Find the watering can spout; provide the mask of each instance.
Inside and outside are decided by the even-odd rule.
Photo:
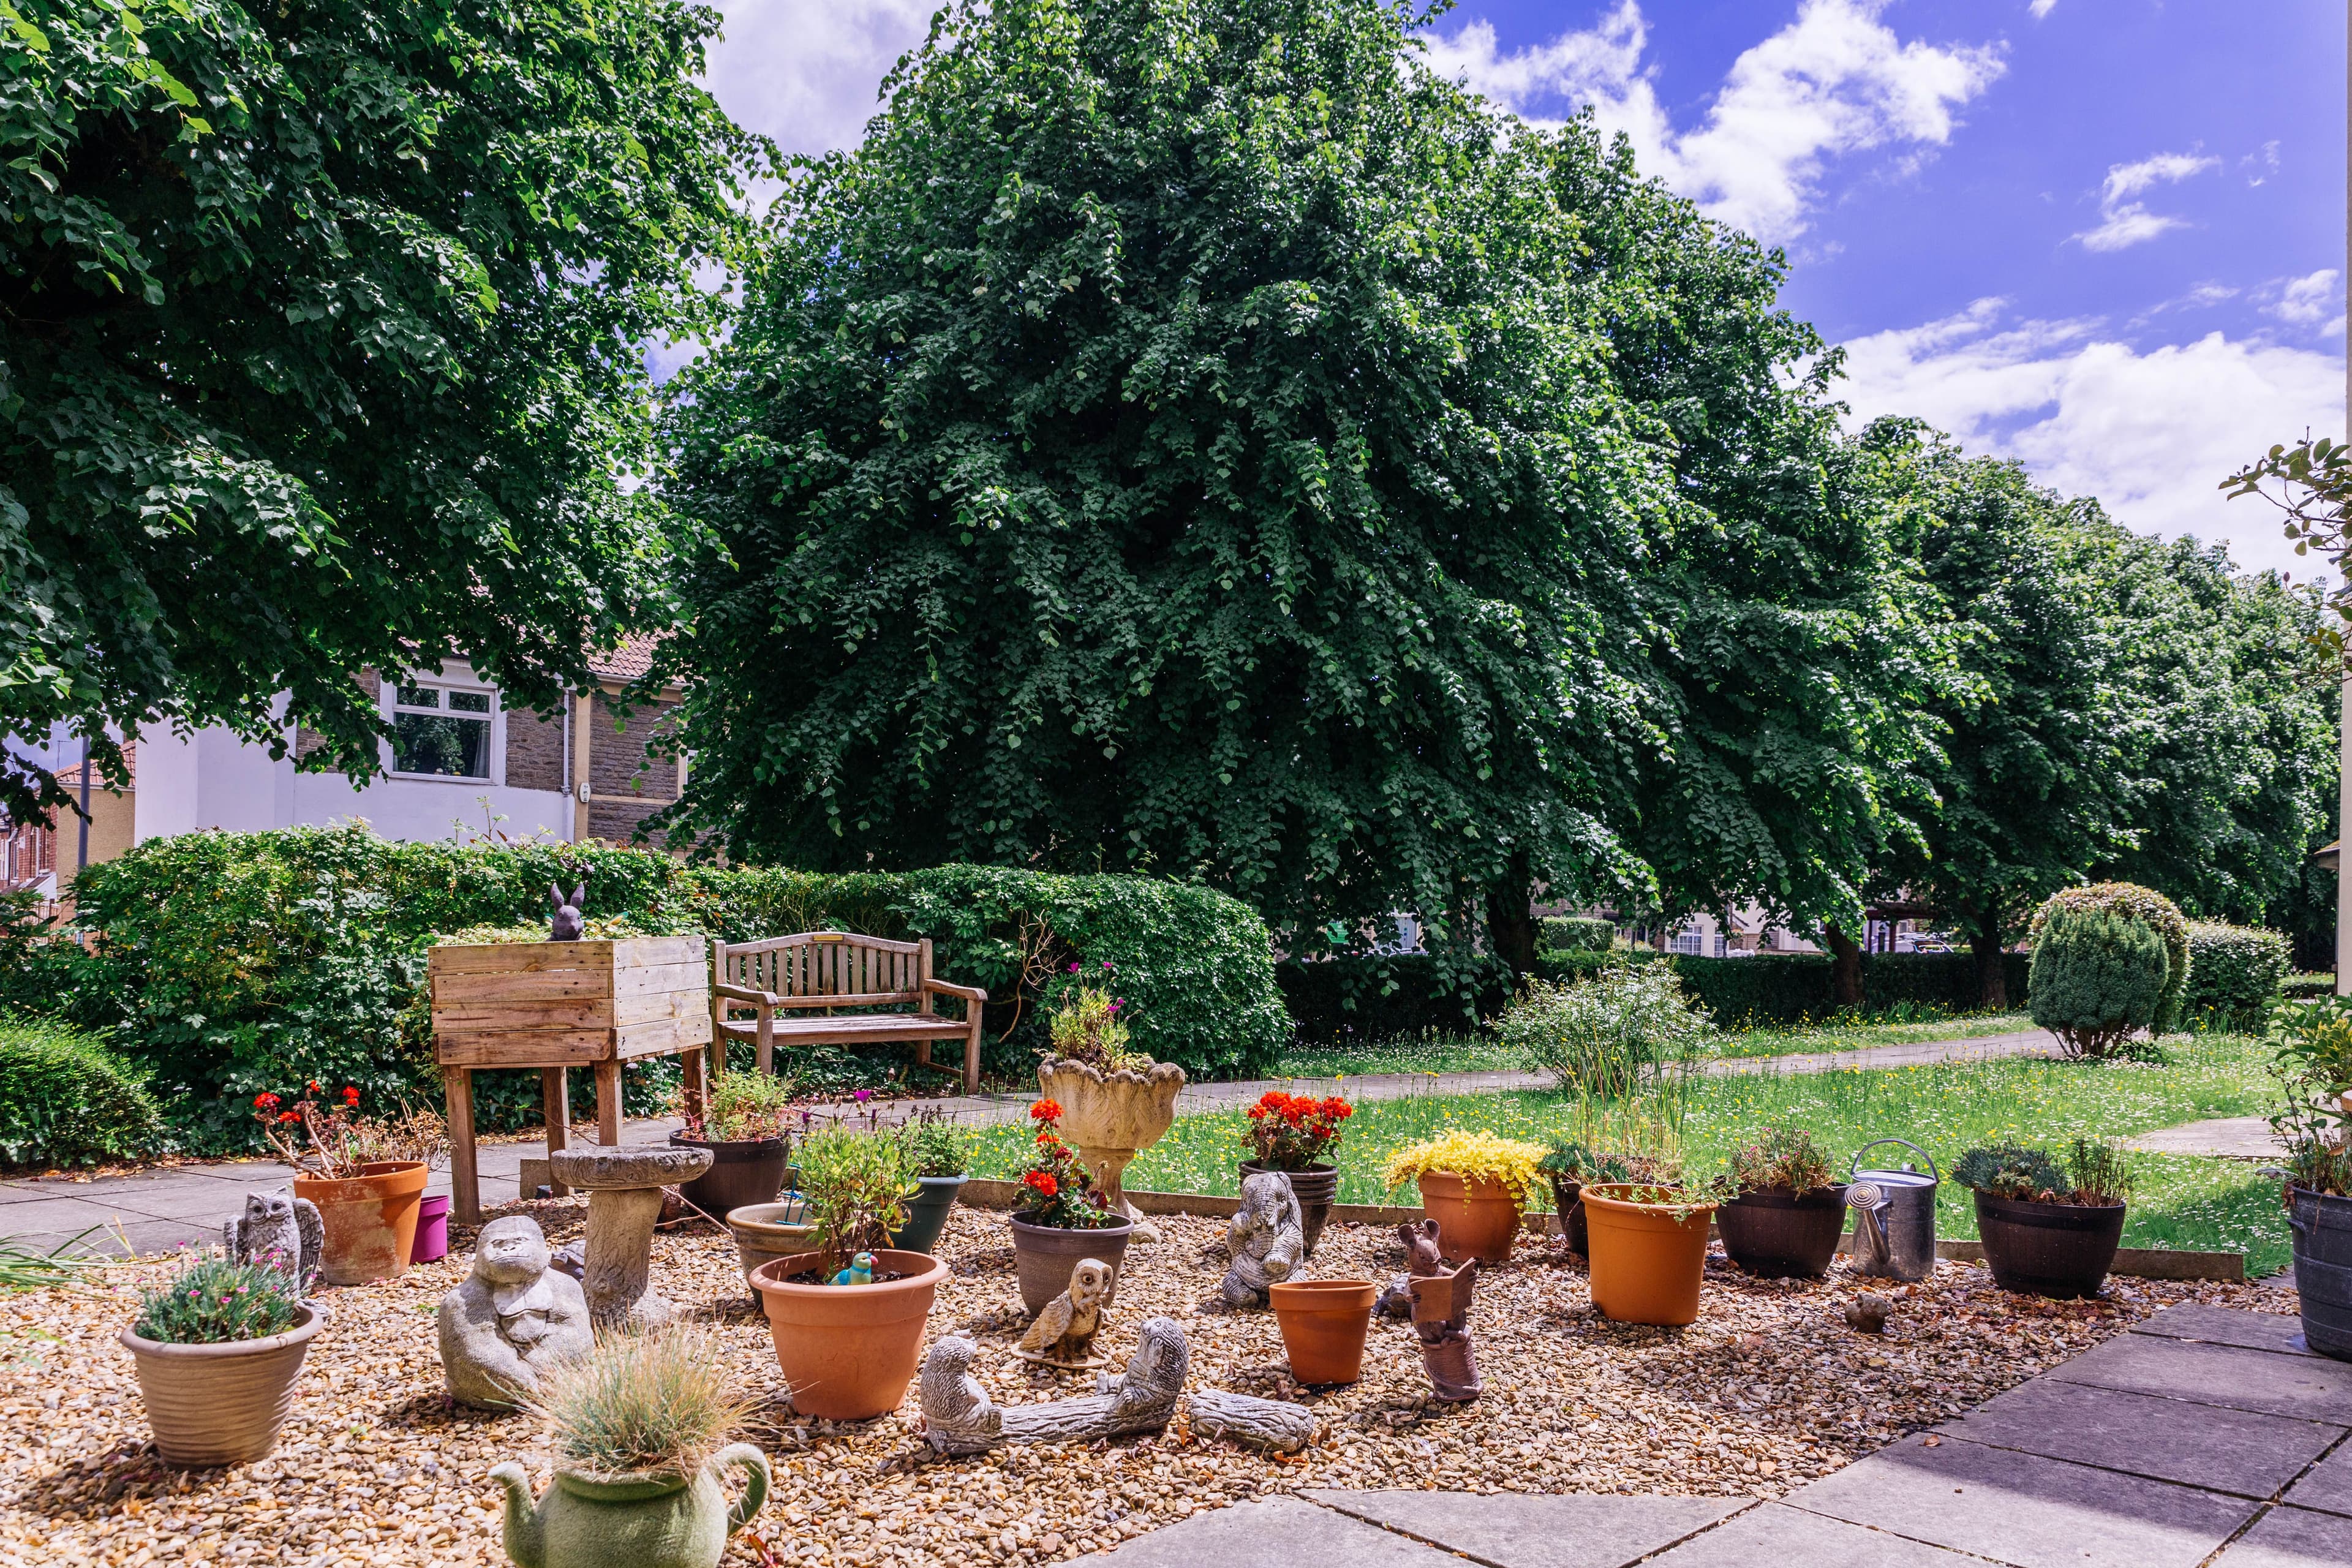
[[[508,1556],[520,1568],[544,1568],[544,1531],[533,1503],[527,1473],[514,1462],[498,1464],[490,1473],[490,1479],[501,1484],[506,1493],[504,1514],[504,1544]]]

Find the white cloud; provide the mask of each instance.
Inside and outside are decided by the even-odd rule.
[[[2106,336],[2096,321],[2012,321],[2002,300],[1981,300],[1959,314],[1921,326],[1874,334],[1848,344],[1846,396],[1858,422],[1884,412],[1916,415],[1958,437],[1969,449],[2022,458],[2041,480],[2065,493],[2095,495],[2118,521],[2141,531],[2228,541],[2240,565],[2313,572],[2311,562],[2294,557],[2270,512],[2221,497],[2219,482],[2273,444],[2311,434],[2341,435],[2345,422],[2345,366],[2337,355],[2210,334],[2193,342],[2141,352]]]
[[[2343,314],[2339,307],[2343,295],[2336,268],[2323,268],[2304,277],[2285,279],[2278,287],[2278,298],[2265,308],[2267,313],[2292,325],[2320,328],[2326,333],[2344,331]]]
[[[1698,202],[1709,214],[1776,243],[1800,236],[1829,159],[1892,144],[1920,148],[1945,144],[1955,129],[1954,110],[1981,93],[2004,69],[2000,46],[1943,47],[1900,39],[1877,19],[1887,0],[1805,0],[1792,22],[1738,58],[1701,125],[1684,132],[1673,128],[1642,61],[1648,29],[1637,0],[1622,0],[1598,26],[1505,55],[1489,23],[1473,20],[1448,36],[1428,35],[1431,66],[1533,121],[1545,107],[1571,111],[1590,103],[1602,130],[1629,135],[1643,168]]]
[[[719,0],[725,18],[724,39],[710,47],[705,83],[736,121],[774,138],[786,153],[822,152],[858,142],[866,121],[879,110],[878,87],[898,57],[921,44],[939,0]]]
[[[2053,10],[2057,0],[2031,0],[2030,12],[2033,19],[2037,21],[2043,19]]]
[[[2075,236],[2087,249],[2103,252],[2121,249],[2154,238],[2169,230],[2187,226],[2187,219],[2151,213],[2136,198],[2161,184],[2173,184],[2221,166],[2220,158],[2179,153],[2160,153],[2137,163],[2111,165],[2101,187],[2101,226]]]

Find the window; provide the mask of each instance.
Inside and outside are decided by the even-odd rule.
[[[393,719],[394,735],[393,770],[397,773],[486,781],[489,779],[490,745],[494,699],[488,690],[404,683],[395,689]]]
[[[1698,925],[1691,925],[1673,936],[1669,942],[1668,950],[1675,953],[1694,956],[1701,955],[1705,932]]]

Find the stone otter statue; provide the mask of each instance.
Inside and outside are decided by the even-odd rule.
[[[439,1348],[449,1394],[458,1403],[488,1409],[509,1409],[536,1390],[541,1370],[586,1352],[593,1344],[587,1301],[579,1282],[550,1268],[549,1247],[537,1223],[520,1215],[490,1221],[480,1232],[469,1276],[442,1299],[437,1316]]]
[[[1305,1251],[1301,1211],[1286,1173],[1262,1172],[1248,1175],[1242,1184],[1241,1206],[1229,1224],[1227,1242],[1231,1263],[1220,1284],[1223,1299],[1233,1307],[1264,1306],[1268,1300],[1268,1285],[1288,1279],[1299,1265]]]

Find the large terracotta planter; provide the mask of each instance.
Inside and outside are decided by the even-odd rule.
[[[1010,1216],[1019,1288],[1026,1313],[1033,1317],[1068,1288],[1072,1269],[1081,1259],[1095,1258],[1114,1268],[1113,1297],[1127,1248],[1136,1228],[1130,1221],[1098,1229],[1069,1229],[1036,1225],[1016,1215]]]
[[[1819,1277],[1826,1273],[1846,1224],[1846,1185],[1840,1184],[1798,1194],[1787,1187],[1745,1191],[1719,1206],[1714,1220],[1728,1258],[1746,1272],[1763,1278]]]
[[[1308,1384],[1352,1384],[1360,1378],[1363,1350],[1377,1289],[1372,1282],[1350,1280],[1275,1281],[1268,1289],[1295,1380]]]
[[[144,1339],[126,1327],[120,1340],[133,1354],[141,1391],[158,1452],[167,1464],[191,1468],[239,1465],[260,1459],[271,1450],[290,1412],[295,1384],[310,1342],[323,1321],[317,1308],[303,1306],[290,1329],[265,1339],[207,1344],[173,1344]]]
[[[1338,1176],[1335,1165],[1317,1164],[1305,1170],[1284,1172],[1301,1209],[1305,1257],[1312,1258],[1336,1195]],[[1255,1161],[1239,1163],[1239,1173],[1242,1179],[1272,1168]]]
[[[868,1419],[895,1410],[918,1370],[925,1321],[948,1268],[929,1254],[884,1249],[874,1254],[876,1269],[906,1277],[864,1286],[795,1283],[791,1277],[820,1266],[822,1255],[809,1251],[773,1259],[752,1272],[751,1282],[762,1300],[781,1371],[791,1388],[793,1408],[808,1416],[837,1420]]]
[[[1141,1074],[1124,1070],[1107,1075],[1087,1064],[1049,1058],[1037,1068],[1041,1093],[1062,1106],[1061,1133],[1090,1172],[1109,1207],[1137,1226],[1137,1239],[1155,1241],[1159,1235],[1124,1198],[1122,1173],[1137,1153],[1159,1142],[1173,1121],[1175,1100],[1188,1080],[1181,1068],[1159,1062]]]
[[[326,1283],[346,1286],[397,1278],[408,1268],[428,1169],[422,1162],[383,1162],[362,1165],[359,1175],[340,1181],[298,1173],[293,1182],[294,1195],[318,1205],[324,1232],[320,1273]]]
[[[1980,1191],[1974,1194],[1980,1242],[1995,1284],[2002,1289],[2058,1299],[2087,1298],[2098,1295],[2118,1247],[2126,1205],[2084,1206],[2002,1199]]]
[[[1422,1173],[1419,1182],[1425,1214],[1438,1222],[1440,1252],[1447,1262],[1457,1267],[1473,1258],[1488,1263],[1507,1260],[1521,1223],[1522,1199],[1505,1185],[1486,1178],[1470,1184],[1455,1173],[1432,1171]]]
[[[1580,1194],[1587,1217],[1591,1294],[1597,1310],[1613,1321],[1666,1326],[1684,1326],[1696,1320],[1713,1205],[1702,1203],[1667,1206],[1625,1201],[1624,1194],[1643,1189],[1631,1183],[1586,1185]]]
[[[703,1174],[680,1184],[679,1194],[687,1203],[712,1217],[722,1217],[737,1208],[775,1202],[782,1189],[789,1162],[790,1142],[784,1137],[731,1141],[690,1140],[683,1132],[672,1132],[667,1141],[672,1147],[705,1149],[712,1152],[713,1163]]]
[[[507,1490],[503,1542],[509,1557],[522,1568],[717,1568],[730,1538],[761,1510],[772,1482],[765,1456],[749,1443],[725,1447],[692,1477],[664,1475],[604,1477],[560,1469],[534,1509],[526,1473],[518,1463],[500,1463],[490,1474]],[[745,1471],[743,1497],[730,1508],[717,1478],[736,1467]]]

